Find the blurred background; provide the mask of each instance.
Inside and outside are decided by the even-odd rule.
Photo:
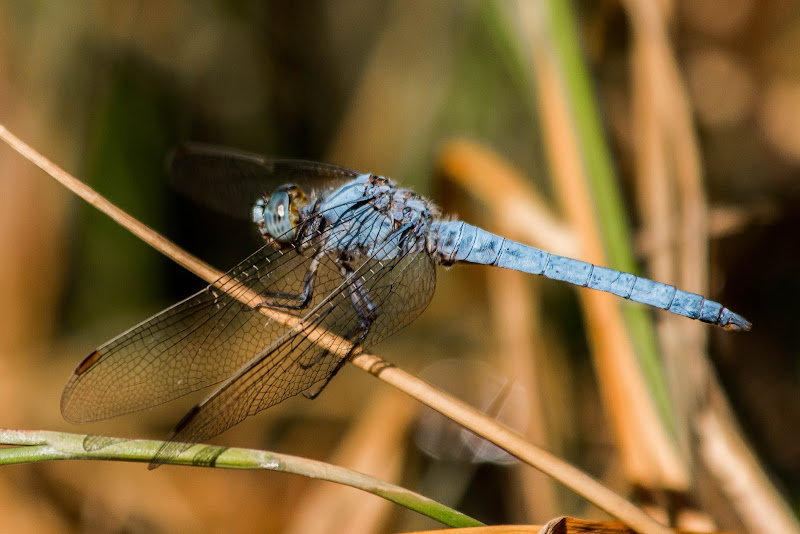
[[[715,299],[754,322],[752,333],[736,334],[544,280],[478,267],[439,269],[436,297],[420,320],[370,351],[484,410],[673,524],[688,528],[793,531],[800,497],[800,331],[794,323],[800,291],[800,5],[796,0],[509,1],[263,2],[243,0],[102,2],[6,0],[0,4],[0,123],[129,213],[220,269],[230,268],[260,245],[248,223],[195,207],[168,187],[165,162],[170,149],[189,139],[275,156],[327,161],[393,178],[440,203],[446,213],[535,246],[635,272]],[[95,347],[204,285],[88,206],[3,144],[0,153],[0,426],[162,439],[198,397],[93,425],[69,426],[58,413],[61,390],[74,366]],[[16,532],[381,532],[436,528],[437,524],[366,493],[285,474],[163,467],[150,473],[142,465],[93,462],[8,466],[0,470],[0,513],[3,529]],[[491,524],[542,523],[558,515],[607,518],[583,499],[439,418],[355,367],[347,366],[316,401],[293,398],[228,431],[214,443],[273,450],[337,463],[403,485]]]

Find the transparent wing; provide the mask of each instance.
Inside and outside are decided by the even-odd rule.
[[[169,165],[171,183],[181,192],[199,204],[231,216],[249,219],[254,202],[281,184],[294,183],[307,190],[320,187],[333,181],[351,180],[359,174],[346,168],[330,164],[298,160],[273,159],[250,153],[233,149],[193,143],[188,143],[176,149],[171,156]]]
[[[228,272],[226,282],[214,284],[152,317],[96,349],[79,364],[65,387],[61,402],[62,415],[70,422],[86,422],[104,419],[158,405],[225,380],[289,330],[285,323],[273,320],[256,310],[250,309],[239,300],[247,290],[262,294],[297,294],[302,293],[315,250],[325,242],[325,235],[311,235],[301,246],[278,250],[266,245]],[[306,314],[307,310],[280,309],[285,313],[300,317]]]
[[[80,363],[66,385],[61,402],[62,415],[70,422],[85,422],[103,419],[155,406],[224,380],[286,331],[287,327],[266,317],[257,311],[250,311],[236,298],[248,289],[258,292],[296,292],[301,290],[309,252],[300,252],[296,249],[278,250],[265,246],[229,272],[230,281],[221,288],[211,286],[161,312],[101,346]]]
[[[289,397],[325,383],[338,368],[342,358],[340,349],[353,346],[368,347],[408,324],[423,311],[432,298],[435,286],[435,267],[428,253],[418,252],[390,260],[369,259],[358,263],[349,275],[342,277],[335,257],[326,257],[319,269],[326,274],[319,282],[314,303],[299,325],[274,342],[185,416],[166,445],[161,450],[151,466],[155,466],[187,449],[192,443],[203,442],[245,419]],[[353,302],[366,294],[376,313],[364,337],[363,314]],[[322,331],[333,333],[342,340],[328,350],[312,340]]]

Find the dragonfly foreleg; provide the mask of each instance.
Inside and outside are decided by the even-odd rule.
[[[348,340],[357,335],[346,356],[340,358],[332,370],[317,389],[310,393],[304,391],[303,395],[311,400],[317,397],[364,341],[369,333],[369,329],[378,315],[377,308],[371,300],[367,291],[360,279],[354,275],[354,269],[344,260],[338,261],[342,277],[349,281],[347,285],[350,298],[360,323],[343,337]],[[308,364],[301,365],[302,368],[306,369],[320,362],[329,353],[325,351]]]
[[[316,398],[323,390],[343,366],[347,359],[348,358],[341,358],[336,364],[330,373],[329,373],[320,386],[316,388],[316,390],[310,393],[306,391],[301,394],[308,399],[312,400]]]
[[[370,327],[376,318],[378,314],[377,310],[361,280],[358,276],[354,275],[354,271],[347,261],[339,260],[340,271],[342,275],[346,280],[350,279],[349,288],[351,301],[357,313],[359,320],[359,327],[347,337],[349,337],[361,330],[358,340],[354,344],[354,348],[363,342],[369,332]]]
[[[300,293],[270,292],[265,291],[259,294],[269,300],[265,300],[252,307],[247,307],[245,311],[255,311],[261,308],[265,308],[291,310],[302,310],[308,307],[312,299],[317,272],[324,253],[320,247],[311,258],[308,269],[304,277],[303,289]],[[278,300],[296,301],[296,304],[282,303],[278,302]]]

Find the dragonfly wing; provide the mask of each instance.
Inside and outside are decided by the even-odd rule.
[[[225,283],[213,285],[170,307],[101,346],[80,363],[69,380],[62,395],[61,407],[63,416],[70,422],[85,422],[99,420],[155,406],[225,380],[287,331],[287,326],[245,306],[238,298],[248,291],[289,293],[296,294],[302,291],[311,251],[301,252],[294,248],[279,250],[264,246],[229,272]],[[300,315],[299,311],[288,310],[284,313]]]
[[[256,200],[268,194],[278,186],[287,183],[295,183],[302,188],[318,188],[332,181],[351,180],[359,174],[346,168],[330,164],[298,160],[274,159],[238,150],[195,143],[189,143],[180,147],[172,154],[169,166],[171,182],[178,190],[199,204],[234,217],[250,219],[252,208]]]
[[[108,342],[94,351],[79,364],[65,387],[61,402],[62,415],[70,422],[86,422],[104,419],[152,407],[225,380],[288,331],[287,321],[276,321],[257,310],[250,309],[241,300],[247,293],[297,295],[303,292],[316,250],[325,243],[327,236],[311,233],[303,243],[278,250],[266,245],[228,272],[220,281],[163,311]],[[283,302],[282,312],[300,318],[309,310],[292,310],[285,307],[289,302]],[[306,220],[309,229],[319,227],[318,221]],[[354,209],[347,217],[356,218],[360,210]]]
[[[255,358],[245,367],[221,385],[207,398],[186,415],[154,461],[153,467],[181,453],[195,443],[205,441],[256,413],[327,380],[338,367],[342,358],[362,337],[362,320],[353,304],[353,293],[357,285],[364,289],[377,313],[360,347],[367,348],[408,324],[423,311],[432,298],[435,285],[435,267],[428,253],[418,252],[390,260],[369,259],[357,263],[351,273],[343,279],[334,257],[327,257],[320,268],[322,279],[318,281],[314,305],[300,323]],[[337,341],[325,348],[313,339],[321,332],[335,334]]]

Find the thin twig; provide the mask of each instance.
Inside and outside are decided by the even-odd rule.
[[[563,256],[576,257],[581,254],[579,241],[574,231],[553,213],[540,193],[534,189],[520,172],[492,150],[478,143],[466,140],[452,140],[443,145],[437,157],[439,172],[450,180],[461,185],[476,198],[481,199],[492,209],[502,205],[503,218],[513,225],[514,232],[528,244]]]
[[[623,228],[618,215],[623,212],[618,204],[613,171],[602,134],[588,78],[579,49],[574,20],[569,3],[552,0],[546,2],[518,2],[521,25],[536,82],[544,145],[551,165],[554,191],[569,223],[580,237],[583,250],[582,259],[591,263],[605,265],[631,272]],[[669,439],[669,426],[661,421],[672,415],[663,381],[658,374],[648,374],[647,369],[658,369],[656,353],[646,350],[652,343],[646,311],[639,307],[623,306],[608,294],[587,291],[579,293],[600,389],[614,433],[623,468],[630,481],[670,480],[678,452]]]
[[[549,453],[527,442],[524,437],[462,402],[443,393],[424,381],[405,372],[374,355],[361,353],[350,358],[353,364],[390,384],[480,436],[490,441],[532,466],[553,477],[603,510],[616,517],[638,531],[645,533],[665,533],[669,531],[628,501],[580,470]],[[162,253],[215,286],[225,290],[231,279],[200,261],[121,210],[87,186],[74,178],[12,134],[0,124],[0,137],[21,154],[70,189]],[[343,357],[349,352],[350,343],[320,327],[306,333],[308,338],[331,352]],[[294,316],[267,309],[259,309],[273,319],[293,327],[300,320]],[[248,306],[260,301],[259,296],[251,291],[237,297]]]
[[[692,396],[687,407],[699,445],[698,450],[701,458],[746,525],[753,531],[761,530],[768,524],[770,532],[800,533],[800,523],[765,473],[757,458],[742,435],[725,394],[712,368],[705,350],[707,331],[688,321],[680,321],[680,331],[671,332],[682,334],[683,343],[675,347],[676,340],[670,340],[675,349],[668,362],[680,358],[682,366],[677,369],[682,379],[674,381],[686,388],[684,393]],[[674,51],[670,47],[666,19],[654,3],[625,0],[623,4],[627,12],[633,29],[634,49],[648,56],[641,59],[642,76],[647,75],[654,79],[643,98],[659,102],[658,119],[670,161],[660,163],[665,167],[674,167],[675,185],[681,208],[677,246],[680,256],[678,275],[681,285],[703,294],[707,287],[708,257],[708,208],[702,182],[701,159],[689,102]]]

